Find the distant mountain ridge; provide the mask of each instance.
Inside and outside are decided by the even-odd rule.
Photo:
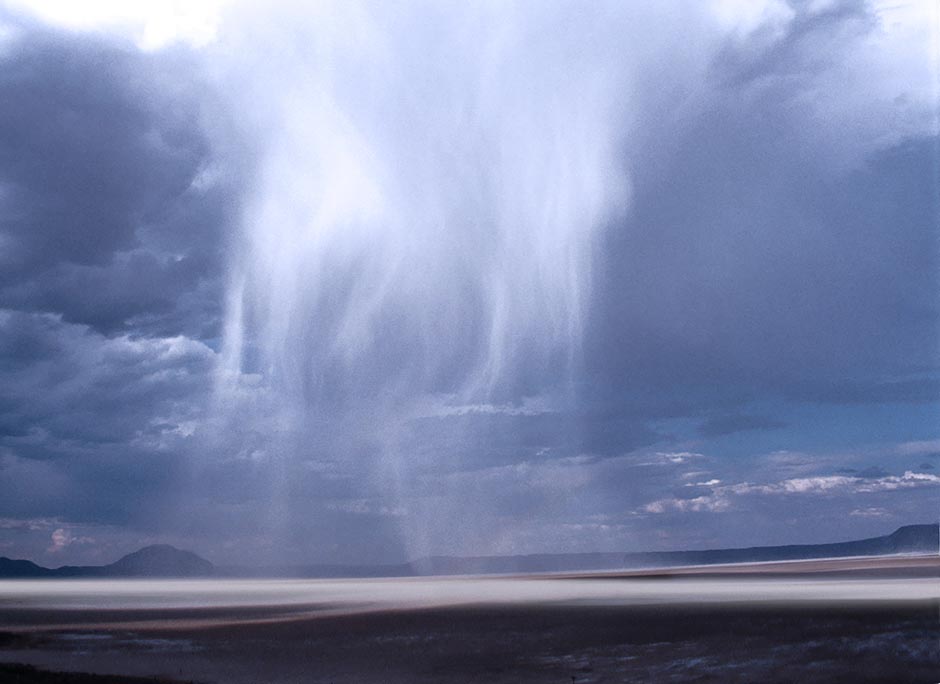
[[[450,575],[455,574],[523,574],[545,572],[572,572],[596,570],[620,570],[675,566],[706,565],[737,563],[921,553],[940,553],[940,525],[936,524],[906,525],[889,535],[853,541],[823,544],[773,546],[692,551],[560,554],[536,554],[520,556],[488,556],[463,558],[447,557],[431,557],[412,563],[420,574]]]
[[[112,564],[101,566],[65,566],[54,569],[43,568],[29,561],[0,558],[0,577],[13,578],[81,578],[104,577],[153,577],[174,578],[215,576],[216,572],[215,566],[210,562],[189,551],[181,550],[169,545],[151,545],[127,555]]]
[[[610,552],[463,557],[441,556],[428,557],[401,564],[374,566],[332,565],[315,565],[274,568],[219,568],[220,573],[228,576],[320,578],[337,577],[397,577],[401,576],[515,574],[641,569],[645,568],[827,558],[907,554],[940,553],[940,524],[919,524],[904,526],[888,535],[860,540],[825,544],[773,546],[692,551],[646,552]]]
[[[206,576],[214,574],[215,568],[213,564],[192,552],[178,549],[169,545],[153,545],[141,549],[123,557],[108,567],[111,573],[126,576]]]
[[[384,577],[438,575],[513,574],[637,569],[660,567],[905,554],[940,553],[940,525],[936,524],[905,525],[889,535],[859,540],[825,544],[794,545],[688,551],[615,553],[611,552],[463,557],[435,556],[401,564],[377,565],[317,565],[257,568],[239,567],[217,567],[194,553],[166,545],[147,546],[106,566],[66,566],[55,569],[44,568],[30,561],[0,557],[0,578],[160,577],[165,578],[206,577],[292,577],[296,578],[339,577]]]

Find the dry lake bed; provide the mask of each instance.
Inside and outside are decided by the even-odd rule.
[[[0,582],[0,663],[27,663],[50,670],[174,678],[178,680],[240,684],[297,683],[522,682],[940,682],[940,561],[935,556],[811,561],[558,576],[413,578],[338,580],[17,580]]]

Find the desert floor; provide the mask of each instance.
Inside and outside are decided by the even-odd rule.
[[[33,664],[48,670],[172,678],[176,680],[239,684],[485,682],[925,682],[940,682],[940,560],[922,559],[875,559],[778,564],[557,577],[366,580],[268,580],[0,582],[0,662]],[[0,669],[2,682],[92,684],[92,679],[51,679],[34,672],[8,670]]]

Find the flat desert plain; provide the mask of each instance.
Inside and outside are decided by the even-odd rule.
[[[335,580],[20,580],[0,582],[0,662],[33,664],[46,670],[170,678],[174,680],[239,684],[469,682],[925,682],[940,682],[940,559],[934,556],[841,559],[517,577],[462,577]]]

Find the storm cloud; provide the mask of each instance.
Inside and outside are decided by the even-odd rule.
[[[826,541],[888,532],[897,525],[934,519],[937,501],[938,307],[936,75],[921,4],[793,2],[626,8],[617,4],[517,3],[498,10],[457,12],[415,1],[395,14],[367,2],[309,12],[287,3],[262,11],[239,2],[224,7],[209,31],[154,39],[108,25],[91,31],[18,9],[0,15],[0,552],[53,564],[105,559],[154,540],[188,546],[219,562],[245,562],[260,553],[285,562],[397,561],[416,554],[663,549],[690,546]],[[833,524],[793,529],[822,515]]]

